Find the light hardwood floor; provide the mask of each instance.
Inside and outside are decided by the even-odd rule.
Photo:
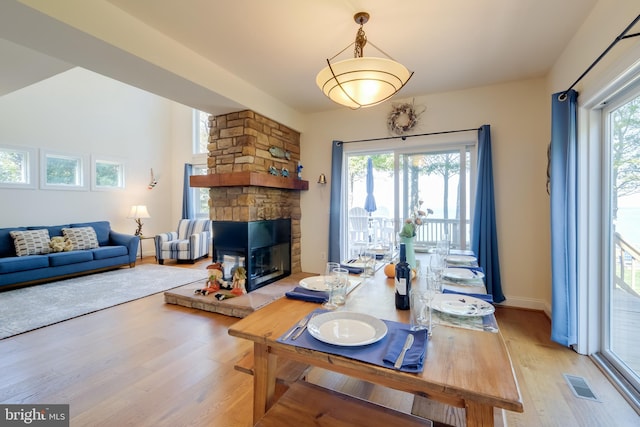
[[[238,319],[178,306],[164,304],[163,295],[158,294],[0,341],[0,403],[70,403],[71,426],[202,426],[247,427],[251,425],[252,380],[249,375],[234,370],[233,365],[252,349],[250,343],[227,335],[227,328]],[[589,359],[549,341],[550,322],[541,312],[510,309],[497,309],[498,322],[512,357],[524,401],[525,414],[507,413],[507,426],[640,426],[640,419]],[[406,411],[411,409],[412,397],[395,391],[377,389],[316,371],[309,377],[314,381]],[[585,376],[601,401],[596,402],[575,398],[563,379],[562,373]],[[193,265],[182,265],[187,268],[205,268],[208,262],[204,261]],[[145,257],[141,263],[154,263],[154,257]]]

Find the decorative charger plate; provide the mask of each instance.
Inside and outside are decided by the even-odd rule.
[[[341,346],[361,346],[371,344],[380,340],[386,336],[388,330],[386,324],[379,319],[363,313],[337,311],[324,313],[314,317],[309,321],[307,329],[314,338],[326,343]]]
[[[473,317],[489,315],[495,312],[495,307],[491,304],[477,298],[464,295],[454,294],[436,294],[431,303],[431,307],[436,310],[445,313],[458,316]]]
[[[325,276],[312,276],[300,280],[299,285],[304,288],[315,291],[329,291],[329,287],[325,284]],[[351,289],[359,284],[361,280],[349,278],[349,289]]]
[[[473,264],[477,263],[477,261],[476,257],[467,255],[449,255],[445,258],[448,263],[455,264],[462,264],[460,265],[467,264]]]
[[[468,268],[459,268],[452,267],[446,268],[443,272],[443,277],[455,280],[466,280],[481,279],[485,277],[484,273],[480,271],[473,270]]]

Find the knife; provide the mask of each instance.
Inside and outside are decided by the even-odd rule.
[[[410,349],[414,342],[414,337],[411,333],[407,337],[401,352],[396,361],[394,365],[395,370],[396,369],[400,369],[404,360],[407,351]]]
[[[289,331],[283,338],[283,340],[288,340],[295,331],[306,326],[307,322],[309,321],[309,317],[303,317],[297,324],[294,328]]]
[[[309,316],[302,320],[305,320],[304,324],[300,326],[298,330],[292,338],[292,340],[295,340],[300,337],[307,327],[309,322],[317,313],[313,313],[313,314]]]

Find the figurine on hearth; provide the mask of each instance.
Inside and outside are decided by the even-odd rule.
[[[246,288],[246,271],[244,267],[237,267],[233,275],[232,288],[231,293],[235,295],[241,295],[247,293]]]
[[[200,294],[205,296],[219,291],[221,287],[228,287],[227,283],[223,280],[223,276],[224,276],[222,263],[214,263],[206,267],[209,272],[209,277],[206,283],[206,287],[202,289],[198,289],[194,292],[197,294]]]

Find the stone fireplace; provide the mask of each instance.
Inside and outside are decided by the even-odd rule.
[[[290,220],[290,268],[284,268],[291,273],[301,272],[300,243],[300,191],[308,190],[308,182],[298,178],[296,173],[300,158],[300,134],[293,130],[252,111],[244,111],[209,117],[210,127],[207,164],[208,174],[190,177],[191,187],[210,187],[210,218],[213,223],[214,261],[224,261],[216,259],[216,227],[227,225],[244,230],[246,223],[285,219]],[[254,289],[252,278],[248,277],[249,288]],[[245,262],[251,257],[251,253],[245,253]]]

